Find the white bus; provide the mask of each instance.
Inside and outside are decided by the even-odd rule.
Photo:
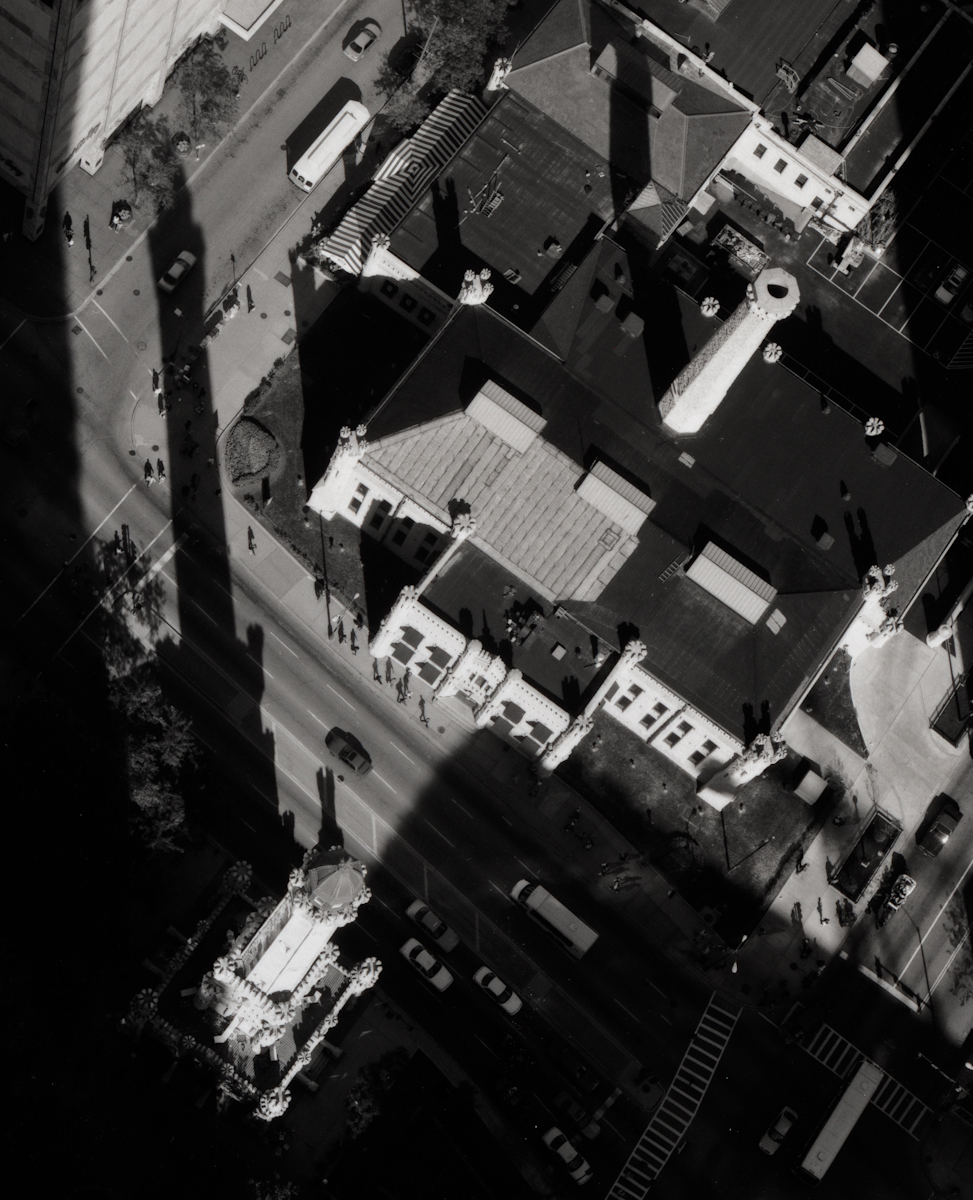
[[[820,1181],[830,1166],[884,1078],[884,1072],[874,1063],[866,1059],[862,1062],[838,1103],[806,1154],[800,1168],[802,1173],[816,1182]]]
[[[510,895],[533,919],[563,947],[576,957],[581,958],[596,942],[599,935],[577,918],[542,886],[521,879],[511,890]]]
[[[349,101],[301,157],[290,171],[289,176],[292,183],[308,193],[330,171],[345,150],[355,139],[371,118],[365,105],[355,101]]]

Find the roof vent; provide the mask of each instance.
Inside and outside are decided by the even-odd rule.
[[[494,382],[487,380],[465,410],[466,414],[520,453],[524,453],[545,426],[547,421]]]
[[[686,571],[686,576],[753,625],[762,618],[769,604],[776,598],[777,590],[712,542],[708,542]]]
[[[657,504],[649,495],[638,488],[601,462],[595,462],[588,473],[581,481],[576,490],[578,496],[585,500],[630,535],[636,535],[647,517]]]
[[[640,336],[644,329],[645,323],[643,318],[636,313],[630,312],[621,323],[621,327],[624,333],[633,338]]]

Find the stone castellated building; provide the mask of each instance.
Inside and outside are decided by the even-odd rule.
[[[295,1077],[313,1088],[306,1074],[324,1052],[339,1053],[326,1039],[346,1004],[375,984],[382,966],[374,957],[349,968],[340,964],[332,937],[339,928],[355,921],[359,907],[371,898],[365,883],[366,868],[340,847],[308,851],[301,867],[292,871],[285,896],[276,902],[270,897],[256,903],[249,898],[251,871],[247,863],[238,863],[226,873],[217,904],[171,960],[158,988],[142,990],[134,999],[129,1020],[165,1041],[179,1058],[189,1054],[210,1065],[219,1077],[220,1104],[234,1099],[251,1105],[259,1119],[270,1120],[284,1112],[291,1100],[290,1086]]]
[[[663,396],[659,404],[660,414],[667,428],[678,434],[697,433],[723,400],[743,369],[769,334],[775,323],[791,314],[800,300],[799,287],[794,277],[781,268],[765,268],[748,288],[746,298],[678,376]],[[769,354],[768,361],[775,362],[775,355]]]
[[[66,171],[77,165],[93,174],[101,166],[106,139],[141,105],[153,106],[160,99],[165,81],[180,57],[201,35],[217,33],[225,0],[5,0],[0,11],[5,19],[0,44],[0,95],[4,96],[0,126],[0,174],[27,198],[23,233],[34,240],[44,228],[48,195]]]

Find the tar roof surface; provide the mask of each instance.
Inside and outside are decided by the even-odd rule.
[[[902,599],[909,599],[964,514],[959,498],[902,455],[886,468],[875,461],[860,424],[837,408],[824,413],[818,393],[785,370],[754,357],[700,435],[675,440],[661,428],[644,365],[614,379],[612,388],[595,391],[570,353],[568,367],[486,307],[459,309],[369,425],[374,439],[456,412],[471,400],[485,378],[491,378],[544,416],[548,423],[542,435],[583,469],[596,455],[636,481],[658,504],[638,534],[640,545],[595,602],[566,604],[585,625],[616,645],[620,623],[634,624],[647,647],[646,666],[737,737],[743,728],[744,705],[768,704],[774,717],[787,706],[804,678],[819,664],[859,602],[859,578],[871,564],[898,563]],[[712,538],[779,591],[774,605],[786,620],[776,635],[762,621],[751,625],[678,572],[663,583],[660,574]],[[579,311],[578,328],[617,330],[617,314],[600,310],[590,295]],[[830,549],[820,549],[816,540],[825,531],[835,539]],[[699,343],[699,334],[689,327],[683,335],[689,348]],[[601,247],[592,252],[609,259],[617,250]],[[678,461],[685,451],[696,460],[691,468]],[[480,603],[473,586],[467,608]],[[589,375],[599,373],[592,357]]]
[[[548,288],[566,263],[582,256],[613,211],[608,165],[570,134],[518,96],[508,93],[493,109],[390,237],[392,251],[449,294],[455,294],[466,269],[487,266],[493,270],[498,304],[509,309]],[[522,277],[516,287],[504,282],[502,272],[515,271]],[[485,206],[495,192],[503,198],[489,213]]]

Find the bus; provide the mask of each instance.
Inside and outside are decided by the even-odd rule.
[[[308,193],[331,170],[347,147],[351,144],[370,120],[370,114],[364,105],[356,101],[349,101],[300,158],[289,173],[290,181]]]
[[[542,886],[527,880],[520,880],[510,891],[511,898],[524,908],[528,915],[565,949],[577,958],[581,958],[596,942],[599,935],[577,918]]]
[[[799,1171],[817,1183],[822,1179],[884,1078],[884,1073],[874,1062],[864,1059],[823,1127],[808,1150]]]

